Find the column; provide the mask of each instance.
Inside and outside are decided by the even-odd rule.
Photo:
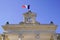
[[[2,40],[5,40],[5,34],[2,34]]]
[[[54,40],[57,40],[57,35],[55,33],[53,36]]]
[[[37,35],[35,36],[36,40],[39,40],[40,39],[40,35],[39,34],[35,34]]]
[[[19,38],[18,36],[19,39],[17,40],[22,40],[23,37],[22,34],[19,34]]]

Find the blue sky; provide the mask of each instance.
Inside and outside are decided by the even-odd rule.
[[[0,33],[4,32],[3,31],[3,29],[1,25],[5,25],[5,24],[8,20],[10,24],[19,24],[19,21],[20,23],[23,19],[23,13],[29,11],[26,9],[24,9],[20,6],[24,5],[28,5],[29,3],[31,7],[31,11],[36,13],[37,15],[36,20],[42,24],[49,24],[50,21],[53,21],[55,25],[58,25],[58,27],[56,31],[56,33],[60,33],[60,0],[0,0]]]

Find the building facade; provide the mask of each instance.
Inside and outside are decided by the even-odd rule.
[[[24,18],[23,17],[23,21],[18,24],[9,24],[9,23],[8,21],[6,25],[3,25],[3,29],[5,30],[4,34],[0,35],[2,36],[2,40],[57,40],[56,31],[55,33],[57,26],[58,25],[54,25],[53,22],[51,22],[48,24],[40,24],[40,23],[36,21],[36,16],[37,16],[33,11],[32,13],[30,9],[29,11],[23,14]]]

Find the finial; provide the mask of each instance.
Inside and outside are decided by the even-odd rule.
[[[50,24],[54,24],[52,20],[50,23]]]
[[[7,24],[9,24],[8,20],[6,23]]]

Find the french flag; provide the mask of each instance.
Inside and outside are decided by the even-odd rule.
[[[22,8],[25,8],[30,9],[30,5],[22,5]]]

